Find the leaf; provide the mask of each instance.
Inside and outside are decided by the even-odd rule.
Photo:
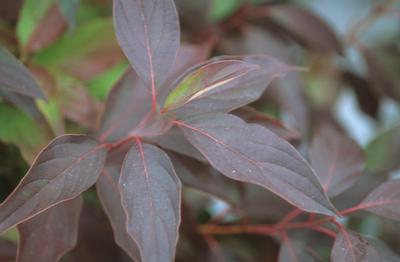
[[[14,25],[17,20],[19,12],[23,3],[23,0],[3,0],[2,3],[0,10],[0,17],[2,17],[2,21],[3,20],[8,23],[13,23]]]
[[[334,53],[343,54],[343,48],[337,36],[327,23],[311,11],[301,7],[287,4],[288,5],[278,5],[271,7],[266,7],[269,9],[260,9],[260,7],[255,7],[257,8],[256,12],[264,12],[293,37],[308,48],[323,53]]]
[[[400,221],[400,180],[390,180],[385,182],[372,191],[359,205],[359,208],[365,209],[378,215],[395,220]]]
[[[58,5],[62,14],[67,21],[70,28],[74,29],[76,24],[76,20],[77,10],[79,6],[81,0],[57,0]]]
[[[357,182],[363,173],[364,163],[364,157],[361,148],[352,140],[344,136],[335,130],[332,126],[324,125],[314,137],[310,150],[310,156],[311,164],[319,177],[324,189],[330,197],[334,197],[347,190]]]
[[[0,239],[0,261],[5,262],[15,262],[16,260],[16,254],[17,248],[15,244],[6,240],[2,239]]]
[[[5,91],[18,93],[24,95],[30,96],[35,98],[39,98],[46,99],[42,91],[33,77],[26,67],[6,50],[0,47],[0,89]]]
[[[400,256],[393,252],[384,242],[379,240],[379,239],[368,237],[367,238],[367,239],[378,251],[382,257],[382,260],[386,262],[396,262],[400,261]]]
[[[332,250],[331,257],[332,262],[358,262],[362,261],[369,262],[375,262],[384,261],[382,257],[372,244],[370,244],[368,240],[359,234],[355,232],[348,230],[342,229],[337,235],[334,245]]]
[[[31,36],[34,32],[40,21],[52,4],[53,0],[46,0],[38,2],[31,0],[25,0],[20,13],[20,17],[17,25],[16,32],[21,46],[27,45]]]
[[[395,170],[400,167],[400,162],[398,161],[398,157],[400,154],[400,125],[397,125],[376,136],[366,147],[367,167],[368,170],[375,173],[382,172],[387,172],[393,170]]]
[[[58,40],[66,30],[67,26],[67,22],[62,13],[60,9],[56,4],[52,4],[47,10],[32,34],[26,46],[23,46],[21,51],[23,55],[27,55],[24,52],[30,53],[37,52],[42,49],[47,47]]]
[[[268,129],[280,137],[286,140],[296,140],[300,139],[300,133],[296,130],[286,126],[283,122],[259,111],[247,106],[248,107],[243,107],[238,109],[233,112],[233,114],[239,117],[245,121],[251,123],[258,124]]]
[[[228,17],[234,13],[243,3],[245,1],[239,0],[212,0],[212,6],[209,15],[209,19],[214,22],[217,22],[222,20]]]
[[[114,3],[114,16],[116,35],[119,42],[126,56],[137,73],[144,82],[147,87],[151,87],[151,90],[155,96],[156,87],[160,87],[166,76],[173,64],[179,48],[180,38],[180,32],[178,16],[173,0],[116,0]]]
[[[178,229],[180,222],[181,184],[167,155],[157,147],[148,144],[144,144],[137,138],[136,144],[131,147],[126,156],[122,167],[119,183],[122,199],[122,204],[127,215],[127,228],[128,232],[138,245],[141,257],[143,261],[173,261],[175,256],[175,252],[178,236]]]
[[[36,120],[40,123],[45,123],[46,121],[43,115],[40,111],[35,101],[35,99],[29,96],[22,95],[18,93],[9,92],[2,90],[0,90],[0,98],[2,98],[7,102],[8,102],[13,105],[17,108],[23,111],[30,116]]]
[[[88,82],[88,86],[91,96],[98,100],[104,101],[112,89],[127,70],[128,68],[128,64],[125,60],[112,68],[97,76],[92,79]]]
[[[140,256],[140,252],[136,243],[127,232],[126,225],[127,218],[121,203],[121,197],[118,183],[120,175],[121,163],[126,152],[126,151],[117,151],[112,154],[118,157],[118,161],[109,161],[106,165],[106,167],[100,176],[96,184],[97,192],[103,207],[113,228],[115,241],[133,260],[138,262],[141,261]],[[109,159],[113,157],[111,154]]]
[[[63,257],[62,261],[69,262],[86,261],[107,262],[113,261],[118,262],[127,262],[131,260],[125,252],[118,247],[113,237],[113,230],[106,216],[101,208],[100,209],[95,195],[95,191],[91,190],[85,193],[86,198],[84,203],[80,220],[78,242],[75,248],[64,257]]]
[[[207,113],[226,112],[233,110],[256,100],[260,97],[267,87],[273,80],[284,76],[288,73],[296,69],[267,56],[247,56],[243,57],[239,56],[222,56],[209,61],[211,63],[222,60],[238,60],[255,65],[259,68],[252,71],[233,81],[226,85],[220,86],[217,88],[211,88],[204,92],[200,92],[193,96],[185,104],[174,111],[178,118],[184,119],[193,116]],[[187,75],[192,70],[196,70],[196,67],[188,70]]]
[[[378,96],[370,83],[365,79],[352,72],[348,71],[343,71],[341,77],[342,79],[349,84],[356,94],[360,109],[364,112],[373,117],[376,117],[378,113],[380,102],[380,96]]]
[[[227,85],[230,85],[231,83],[259,67],[256,65],[238,60],[222,60],[220,61],[211,61],[187,74],[184,78],[177,81],[178,83],[168,96],[165,102],[163,110],[169,111],[178,108],[204,94],[208,92],[211,92],[216,89],[220,89]]]
[[[98,127],[99,117],[102,112],[103,108],[101,108],[100,104],[92,98],[89,93],[86,86],[82,82],[77,79],[63,75],[60,75],[58,80],[59,82],[59,97],[62,97],[60,104],[61,110],[64,118],[71,120],[80,125],[91,129],[92,130],[96,130]]]
[[[149,141],[158,145],[162,148],[173,151],[180,154],[193,158],[202,162],[206,162],[206,161],[202,154],[188,142],[183,133],[180,129],[173,125],[169,130],[169,131],[161,136],[155,137],[148,139]]]
[[[93,77],[102,73],[106,70],[119,63],[123,60],[123,55],[113,34],[113,22],[111,18],[97,18],[83,24],[76,28],[73,32],[65,35],[55,43],[47,48],[42,50],[34,55],[31,63],[45,67],[54,74],[60,72],[71,75],[82,80],[92,79]]]
[[[37,154],[51,139],[52,135],[46,127],[40,124],[37,120],[33,119],[24,112],[21,111],[6,105],[7,104],[0,103],[0,123],[2,123],[2,127],[0,129],[0,141],[14,144],[18,146],[24,158],[28,163],[32,162]]]
[[[181,44],[174,64],[170,71],[169,70],[168,76],[161,89],[160,87],[158,98],[159,104],[163,105],[170,92],[176,87],[173,84],[178,77],[185,73],[187,69],[199,64],[205,61],[210,55],[212,47],[212,41],[210,40],[203,43],[195,45],[196,44],[183,43]]]
[[[22,262],[51,262],[58,261],[77,244],[79,221],[83,200],[81,196],[77,197],[77,198],[61,203],[18,225],[18,229],[20,236],[20,242],[18,250],[18,257],[17,261]],[[42,249],[45,244],[46,248]],[[43,250],[40,252],[37,250]]]
[[[112,89],[107,99],[105,107],[104,115],[103,115],[99,132],[101,141],[107,140],[108,141],[115,141],[123,138],[139,124],[151,109],[151,100],[150,95],[145,86],[132,69],[128,69],[126,72]]]
[[[302,243],[298,241],[294,241],[290,238],[286,238],[281,245],[279,252],[278,258],[278,262],[319,262],[324,260],[311,248],[312,247],[307,246]]]
[[[53,140],[38,156],[25,176],[16,188],[0,206],[0,233],[19,223],[23,222],[44,211],[58,204],[74,198],[94,184],[98,177],[104,165],[106,154],[106,150],[94,140],[84,135],[63,135]]]
[[[398,86],[398,82],[396,80],[397,74],[393,74],[390,70],[393,65],[384,63],[385,61],[381,58],[385,56],[375,51],[364,46],[360,47],[360,51],[365,60],[367,66],[367,70],[369,83],[373,88],[373,90],[377,96],[386,96],[393,99],[400,100],[400,94]]]
[[[302,82],[300,74],[295,72],[282,79],[275,81],[271,86],[268,93],[264,93],[263,97],[260,100],[261,103],[266,103],[266,97],[271,97],[273,101],[277,103],[283,113],[287,115],[289,120],[292,120],[287,122],[288,125],[295,128],[300,131],[302,136],[306,136],[309,134],[310,124],[310,113],[309,105],[305,98],[304,90],[305,88]]]
[[[191,37],[195,37],[197,39],[201,39],[207,31],[206,30],[210,27],[210,23],[207,20],[207,16],[209,12],[211,4],[211,0],[196,1],[178,0],[174,0],[178,10],[179,17],[181,24],[185,25],[186,33],[191,34]]]
[[[237,206],[239,201],[238,197],[240,194],[239,183],[220,175],[220,173],[208,165],[192,159],[174,154],[169,154],[173,163],[175,169],[184,186],[195,189],[212,196],[220,199],[232,206]],[[224,191],[220,189],[224,187]]]
[[[186,122],[175,121],[183,130],[188,140],[207,158],[211,165],[223,174],[234,180],[256,184],[268,189],[283,198],[290,203],[306,211],[329,215],[333,215],[335,212],[313,170],[295,149],[288,143],[263,127],[253,124],[247,124],[239,118],[232,115],[222,114],[210,114],[192,118]]]

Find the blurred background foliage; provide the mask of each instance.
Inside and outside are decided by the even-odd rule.
[[[324,122],[329,122],[355,140],[364,149],[367,158],[365,183],[347,193],[359,200],[358,191],[365,192],[387,177],[400,177],[400,2],[391,0],[214,0],[175,0],[180,14],[183,42],[206,49],[211,55],[232,54],[266,54],[309,70],[274,82],[263,97],[251,106],[296,133],[290,140],[304,152],[311,137]],[[2,0],[0,4],[0,44],[15,55],[29,68],[48,97],[48,102],[5,92],[0,93],[0,199],[4,200],[21,178],[38,152],[54,137],[61,134],[83,132],[95,134],[109,91],[129,66],[114,37],[111,0]],[[94,192],[90,191],[85,194],[87,204],[78,246],[66,261],[126,261],[126,258],[110,239],[111,231],[100,209]],[[243,242],[234,237],[225,237],[220,240],[229,257],[239,257],[245,261],[258,261],[261,251],[264,261],[274,261],[279,247],[270,239],[250,237]],[[384,239],[395,251],[400,252],[399,230],[394,223],[384,223],[372,215],[367,219],[350,221],[349,225],[359,231]],[[185,215],[200,222],[207,221],[218,214],[225,204],[186,188],[185,194],[187,205],[196,207]],[[252,186],[242,201],[249,212],[260,217],[261,221],[272,221],[274,215],[285,214],[287,205],[273,204]],[[0,261],[12,261],[17,237],[14,231],[0,238]],[[183,262],[188,249],[183,239],[178,257]],[[307,239],[312,244],[313,236],[302,235],[300,239]]]

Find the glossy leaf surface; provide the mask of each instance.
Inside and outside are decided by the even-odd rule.
[[[203,95],[216,89],[220,89],[252,71],[258,68],[256,65],[238,60],[222,60],[220,61],[210,62],[191,72],[178,83],[175,89],[171,91],[165,102],[165,109],[170,110],[177,108]]]
[[[364,199],[360,205],[362,208],[381,216],[400,221],[400,180],[389,180],[378,187],[374,190]]]
[[[28,71],[26,67],[11,54],[6,50],[0,47],[0,90],[3,90],[17,93],[29,96],[36,98],[46,98],[30,72]]]
[[[173,0],[116,0],[114,3],[114,19],[117,38],[126,56],[137,73],[149,88],[154,88],[162,83],[173,64],[179,48],[180,36],[179,22],[177,12]]]
[[[183,42],[180,46],[174,65],[168,73],[168,76],[162,87],[159,91],[158,100],[160,105],[163,105],[170,92],[176,87],[173,85],[177,78],[187,71],[188,69],[205,61],[208,59],[212,50],[212,44],[209,40],[205,42],[200,44],[191,44]]]
[[[18,262],[50,262],[59,261],[63,255],[73,248],[76,244],[78,236],[78,231],[79,221],[83,200],[81,196],[57,205],[26,221],[17,226],[20,236],[20,242],[18,252]]]
[[[227,112],[240,107],[256,100],[261,96],[267,87],[273,80],[284,76],[288,73],[296,69],[267,56],[236,56],[222,56],[209,61],[211,62],[229,59],[230,60],[238,60],[258,66],[258,68],[232,81],[228,84],[222,85],[217,88],[211,88],[206,92],[202,92],[192,97],[192,99],[185,104],[174,111],[178,118],[185,119],[195,115],[197,115],[214,112]],[[196,70],[194,67],[192,70]]]
[[[334,214],[334,209],[325,194],[319,181],[314,172],[304,159],[291,145],[268,130],[258,125],[252,124],[247,124],[239,118],[232,115],[222,114],[210,114],[190,119],[185,122],[176,122],[183,130],[188,139],[208,160],[212,166],[230,178],[259,185],[268,189],[303,210],[330,215]]]
[[[315,170],[320,179],[324,189],[330,197],[336,196],[350,188],[362,175],[364,158],[361,148],[352,140],[339,133],[333,127],[327,126],[323,126],[315,136],[312,142],[310,152],[310,158],[312,166]]]
[[[181,184],[167,155],[161,150],[153,145],[145,144],[137,139],[136,144],[131,147],[126,156],[122,167],[119,183],[122,199],[122,204],[127,215],[127,228],[128,232],[138,245],[141,257],[143,261],[173,261],[178,237],[178,229],[180,222],[180,199]]]
[[[339,232],[337,236],[332,250],[331,257],[332,262],[358,262],[362,261],[369,262],[383,262],[384,260],[374,246],[370,244],[368,240],[359,234],[355,232],[343,229]]]
[[[104,165],[106,154],[106,150],[98,144],[95,140],[83,135],[64,135],[53,140],[38,156],[25,176],[13,192],[0,206],[0,232],[3,232],[9,228],[26,220],[48,209],[57,204],[74,198],[94,184],[98,177]]]

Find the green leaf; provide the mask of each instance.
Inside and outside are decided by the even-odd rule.
[[[55,0],[25,0],[20,13],[20,17],[17,26],[16,31],[20,46],[25,46],[28,42],[30,38],[35,31],[41,20],[54,1]]]
[[[212,8],[209,14],[209,18],[211,21],[216,22],[220,21],[226,18],[232,14],[234,12],[241,6],[242,2],[241,0],[213,0],[212,3]]]
[[[205,92],[208,92],[215,89],[225,87],[236,81],[237,79],[258,68],[256,65],[238,60],[227,59],[225,60],[208,62],[202,65],[189,70],[186,74],[183,79],[177,81],[178,84],[176,86],[167,97],[164,107],[170,110],[179,107],[195,98],[195,97],[200,96]]]
[[[105,72],[95,77],[88,82],[89,91],[91,95],[95,98],[99,100],[104,100],[107,96],[109,92],[112,88],[122,76],[127,69],[128,65],[127,61],[123,61]]]
[[[60,110],[59,105],[56,100],[56,98],[52,97],[54,98],[49,98],[48,102],[42,101],[37,101],[37,104],[41,112],[42,112],[50,126],[55,135],[60,135],[64,133],[64,124],[62,115]]]
[[[374,172],[381,172],[393,170],[400,167],[398,159],[400,152],[400,125],[398,125],[377,136],[374,140],[369,143],[366,148],[367,166],[367,170]]]
[[[51,139],[51,135],[48,132],[45,127],[40,126],[38,123],[23,112],[19,110],[4,104],[0,104],[0,121],[1,125],[0,132],[0,140],[6,143],[12,143],[17,145],[20,149],[24,157],[28,162],[31,161],[40,149],[47,144],[47,142]]]
[[[122,55],[119,56],[119,48],[114,36],[114,32],[113,23],[111,18],[99,18],[86,23],[78,27],[70,34],[64,36],[57,42],[38,53],[32,58],[32,62],[35,64],[41,65],[53,72],[58,70],[76,75],[79,74],[83,74],[88,71],[88,67],[98,67],[108,65],[103,63],[110,62],[109,60],[122,58]],[[96,61],[92,62],[90,58],[95,57]],[[109,59],[103,62],[102,59]]]

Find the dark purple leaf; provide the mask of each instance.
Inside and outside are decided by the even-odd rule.
[[[334,245],[332,250],[331,257],[332,262],[358,262],[362,261],[369,262],[384,262],[383,258],[376,249],[368,240],[359,234],[355,232],[348,230],[342,229],[337,235]]]
[[[278,262],[320,262],[324,260],[310,247],[305,245],[298,241],[295,241],[287,237],[282,243],[279,253],[278,260]]]
[[[6,50],[0,47],[0,89],[5,91],[18,93],[24,95],[30,96],[35,98],[39,98],[46,99],[42,91],[36,82],[32,75],[25,66]]]
[[[333,215],[335,211],[328,199],[317,177],[312,169],[299,153],[287,142],[263,127],[253,124],[247,124],[239,118],[232,115],[222,114],[210,114],[193,118],[185,122],[175,121],[183,130],[188,139],[208,160],[217,170],[230,178],[259,185],[268,189],[302,210],[324,214]]]
[[[258,69],[257,65],[238,60],[221,60],[219,61],[212,61],[207,63],[188,72],[176,82],[175,87],[168,96],[165,102],[163,111],[168,111],[176,109],[202,96],[215,90],[222,90],[228,86],[232,86],[232,83],[236,83],[239,79],[249,73]]]
[[[80,220],[78,242],[75,248],[70,252],[66,254],[62,260],[64,262],[92,261],[99,262],[132,262],[132,259],[121,249],[118,246],[115,242],[112,228],[106,216],[103,211],[98,205],[97,201],[95,202],[90,201],[89,199],[95,198],[95,191],[91,190],[85,194],[89,201],[85,201],[84,203]]]
[[[0,16],[4,21],[13,23],[17,22],[18,16],[18,14],[23,3],[23,0],[4,0],[0,8]]]
[[[172,118],[165,114],[162,114],[158,112],[151,111],[144,117],[137,127],[136,127],[127,135],[132,136],[146,138],[158,137],[164,135],[171,128],[172,124]]]
[[[168,76],[160,91],[158,98],[159,104],[164,104],[166,98],[171,91],[176,86],[171,85],[175,80],[189,68],[201,63],[208,59],[210,55],[212,46],[212,41],[207,41],[197,45],[185,43],[181,44],[174,64],[170,71],[169,70]]]
[[[64,135],[55,139],[39,154],[26,175],[13,192],[0,206],[0,232],[3,232],[13,226],[25,221],[42,212],[62,202],[75,198],[94,184],[103,168],[106,156],[106,151],[104,147],[99,145],[95,140],[83,135]]]
[[[378,187],[369,194],[362,202],[359,206],[360,208],[365,209],[378,215],[400,221],[400,180],[389,180]]]
[[[178,16],[173,0],[116,0],[114,3],[114,18],[117,38],[126,56],[137,73],[147,86],[154,94],[156,87],[160,86],[167,76],[168,72],[172,67],[179,48],[180,40],[180,32]]]
[[[298,140],[300,137],[300,133],[296,130],[292,128],[285,126],[285,124],[279,120],[272,117],[268,115],[254,109],[250,107],[243,107],[234,111],[233,114],[240,117],[240,118],[249,123],[258,124],[268,129],[277,135],[286,140]]]
[[[274,82],[269,90],[269,92],[265,93],[260,102],[266,103],[265,99],[266,97],[271,98],[279,105],[281,110],[288,116],[286,122],[288,126],[296,128],[304,136],[308,135],[310,118],[309,106],[306,100],[303,92],[304,88],[302,80],[300,74],[296,73],[291,73],[287,77],[278,80]]]
[[[81,196],[77,197],[77,198],[61,203],[18,225],[18,228],[20,240],[18,251],[18,257],[17,261],[22,262],[50,262],[59,261],[63,255],[72,249],[76,244],[78,236],[78,231],[79,221],[83,200]]]
[[[257,66],[257,69],[251,71],[239,78],[234,79],[227,84],[222,85],[216,88],[211,88],[206,91],[200,91],[193,96],[182,106],[176,109],[174,113],[180,118],[187,118],[191,116],[213,112],[227,112],[233,110],[258,99],[272,80],[283,77],[290,72],[296,70],[296,68],[282,63],[275,59],[265,56],[248,56],[244,57],[228,56],[222,56],[209,61],[208,63],[214,63],[221,60],[239,60]],[[190,69],[186,75],[200,67],[200,66]]]
[[[273,7],[266,7],[265,14],[272,18],[275,21],[286,31],[293,37],[305,46],[322,53],[331,53],[335,52],[341,54],[343,49],[341,44],[334,32],[327,23],[315,14],[304,8],[293,5],[278,5]],[[263,10],[255,10],[261,13]]]
[[[133,70],[129,69],[113,88],[108,96],[105,108],[105,112],[102,119],[101,126],[99,131],[100,135],[100,140],[116,141],[117,140],[126,137],[130,131],[134,129],[151,109],[151,98],[149,93],[146,89],[141,79],[139,79]]]
[[[240,191],[238,183],[223,176],[217,171],[208,165],[189,158],[176,155],[172,155],[171,160],[172,160],[177,173],[184,186],[194,189],[220,199],[232,206],[238,206]],[[224,187],[224,191],[220,189]]]
[[[400,100],[400,93],[398,88],[398,84],[395,78],[398,75],[392,75],[388,67],[389,65],[384,64],[378,55],[374,50],[369,49],[364,46],[360,50],[364,58],[367,65],[368,71],[368,78],[369,82],[372,86],[375,93],[378,96],[382,95],[399,100]]]
[[[132,146],[125,157],[121,172],[119,183],[122,199],[122,204],[127,216],[127,228],[128,232],[137,244],[140,251],[141,259],[145,261],[172,261],[175,256],[175,252],[178,236],[178,229],[180,222],[180,205],[181,199],[180,194],[181,188],[181,184],[167,155],[157,147],[148,144],[144,144],[137,138],[136,144]]]
[[[280,220],[284,216],[293,210],[294,207],[277,195],[267,190],[263,187],[256,185],[248,183],[242,186],[241,202],[240,208],[245,214],[251,218],[256,221],[261,221],[265,222],[267,219],[271,220],[276,221]]]
[[[364,158],[362,150],[355,142],[336,131],[332,126],[324,125],[315,136],[312,142],[310,150],[310,158],[312,166],[319,177],[325,191],[330,197],[336,196],[350,188],[361,176],[364,168]]]
[[[271,56],[285,62],[291,62],[300,60],[296,58],[301,54],[299,49],[294,47],[294,44],[291,44],[281,39],[271,32],[259,27],[249,25],[242,29],[240,35],[232,34],[232,36],[227,35],[218,42],[218,48],[224,53],[234,55],[259,54]]]
[[[126,215],[121,203],[121,197],[118,185],[120,174],[121,165],[127,150],[122,150],[113,152],[109,156],[108,161],[104,170],[96,184],[97,192],[103,207],[109,219],[113,229],[115,241],[133,260],[138,262],[141,261],[139,249],[136,243],[127,232],[126,225]],[[113,162],[113,155],[117,158]]]
[[[349,71],[344,71],[346,72],[342,72],[341,78],[350,85],[350,86],[354,91],[357,97],[360,109],[364,112],[373,117],[376,117],[377,115],[380,103],[380,97],[373,88],[370,82],[363,78]]]
[[[156,143],[156,144],[165,149],[170,150],[175,152],[195,159],[203,162],[207,162],[206,161],[202,154],[194,147],[188,142],[183,133],[180,129],[173,125],[168,131],[168,132],[161,136],[152,138],[151,137],[150,142]]]
[[[41,123],[45,123],[45,119],[43,115],[37,106],[35,99],[30,96],[22,95],[18,93],[10,92],[8,92],[4,90],[0,90],[0,97],[4,97],[5,99],[6,100],[29,115],[33,118]]]
[[[17,248],[15,244],[11,242],[6,240],[0,239],[0,261],[5,262],[15,262],[16,260],[16,256]]]

